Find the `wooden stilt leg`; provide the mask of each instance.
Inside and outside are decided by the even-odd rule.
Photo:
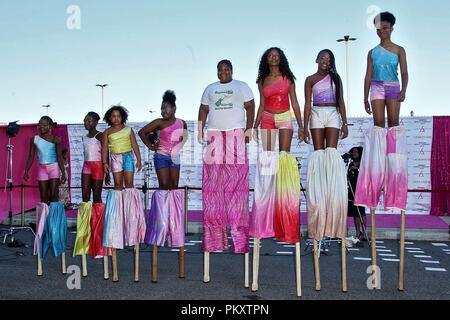
[[[134,282],[139,282],[139,261],[140,247],[139,243],[135,245],[135,251],[134,275]]]
[[[258,289],[258,282],[259,266],[260,246],[260,239],[258,238],[254,238],[253,258],[253,275],[252,288],[252,292],[256,292]]]
[[[157,260],[158,248],[156,244],[154,245],[153,245],[152,270],[152,277],[151,281],[154,283],[158,282],[157,281]]]
[[[82,275],[83,277],[87,277],[88,273],[87,272],[87,267],[86,254],[82,254],[81,259],[82,257]]]
[[[111,249],[112,257],[112,269],[113,277],[112,281],[114,282],[118,282],[119,281],[118,276],[117,260],[117,256],[116,249],[114,248]]]
[[[401,212],[401,219],[400,240],[400,254],[399,275],[399,285],[398,289],[401,291],[405,290],[404,289],[404,257],[405,237],[405,212],[403,209]]]
[[[42,260],[40,256],[40,254],[38,251],[37,260],[37,276],[42,276],[43,274],[42,264]]]
[[[179,278],[185,278],[185,257],[184,246],[182,246],[181,248],[180,246],[179,257]]]
[[[342,290],[343,292],[347,292],[347,283],[346,264],[346,240],[347,239],[343,238],[341,240],[341,246],[342,264]]]
[[[63,275],[67,274],[66,262],[65,253],[64,251],[61,255],[61,260],[62,270],[62,274],[65,274]]]
[[[300,242],[298,242],[295,244],[295,248],[296,270],[296,287],[297,297],[301,297],[301,270],[300,251]]]
[[[210,260],[209,262],[210,257],[210,253],[208,252],[204,252],[204,275],[203,282],[206,283],[210,282],[210,274],[209,270]]]
[[[244,258],[244,287],[247,288],[249,287],[249,253],[245,253]]]
[[[109,278],[109,267],[108,258],[109,260],[108,256],[104,256],[103,259],[104,275],[104,280],[108,280]]]
[[[318,241],[316,240],[314,240],[314,261],[315,279],[316,283],[315,290],[320,292],[321,288],[320,275],[319,260],[318,245]]]
[[[371,215],[371,249],[372,259],[372,286],[375,290],[378,286],[378,282],[377,265],[376,241],[376,236],[375,215],[375,210],[371,209],[370,211]]]

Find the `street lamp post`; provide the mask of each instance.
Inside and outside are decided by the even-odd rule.
[[[347,112],[346,110],[347,116],[350,116],[350,108],[349,89],[349,76],[348,49],[348,42],[358,40],[355,38],[350,38],[350,36],[349,35],[345,35],[342,39],[338,39],[335,41],[340,42],[345,42],[346,60],[346,102]]]
[[[108,87],[108,84],[96,84],[96,86],[101,88],[102,96],[102,112],[101,114],[103,117],[104,113],[104,89],[107,85]]]
[[[48,110],[50,107],[50,105],[48,104],[46,105],[42,105],[43,108],[46,108],[46,114],[48,117]]]

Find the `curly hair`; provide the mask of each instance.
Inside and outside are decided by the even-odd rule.
[[[113,106],[109,109],[107,111],[104,116],[103,120],[109,125],[112,126],[112,123],[110,119],[113,111],[118,111],[121,115],[122,124],[124,124],[127,122],[128,118],[128,110],[122,106],[118,105],[114,106]]]
[[[280,57],[280,63],[279,67],[283,77],[287,77],[293,83],[296,79],[289,66],[289,63],[285,54],[280,48],[276,47],[271,47],[265,51],[260,60],[258,72],[258,76],[256,82],[257,83],[263,83],[266,77],[269,75],[270,71],[269,65],[267,61],[270,50],[275,50],[279,53]]]

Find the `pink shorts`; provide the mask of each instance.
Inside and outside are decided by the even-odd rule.
[[[398,100],[400,91],[400,85],[398,81],[379,81],[373,80],[371,84],[370,97],[371,101],[376,100]]]
[[[52,179],[59,179],[61,175],[61,172],[58,163],[54,163],[50,164],[39,164],[38,167],[38,173],[37,180],[40,181],[44,181]]]
[[[83,165],[82,171],[82,175],[83,174],[91,175],[92,180],[103,180],[104,173],[103,168],[102,161],[85,161]]]
[[[290,111],[282,112],[284,113],[275,114],[265,111],[264,112],[263,117],[261,125],[261,129],[288,129],[293,130],[293,126]]]

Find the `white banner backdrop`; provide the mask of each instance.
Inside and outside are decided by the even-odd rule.
[[[408,151],[408,179],[409,189],[431,189],[430,170],[430,162],[432,135],[432,117],[410,117],[408,118],[401,118],[400,125],[405,127],[407,131]],[[189,133],[189,138],[182,150],[180,179],[179,186],[202,187],[202,155],[204,147],[197,142],[197,121],[186,121]],[[82,138],[87,132],[82,124],[67,125],[71,151],[71,187],[81,187],[81,173],[83,162],[83,151]],[[338,150],[342,154],[349,151],[353,146],[364,146],[364,132],[373,126],[373,118],[349,118],[349,137],[339,141]],[[153,164],[153,152],[149,151],[137,135],[137,140],[140,148],[143,165],[143,170],[135,175],[135,186],[140,187],[144,184],[145,171],[149,172],[149,187],[159,187]],[[298,143],[297,136],[297,126],[294,120],[295,133],[292,143],[291,152],[298,159],[301,170],[301,179],[302,187],[306,186],[307,161],[313,149],[312,144]],[[408,196],[407,214],[429,214],[431,199],[431,193],[410,192]],[[250,187],[253,188],[257,155],[262,151],[261,146],[252,141],[248,147],[248,151],[250,163]],[[190,210],[202,210],[202,195],[200,190],[189,190],[188,197]],[[75,188],[71,190],[72,203],[78,203],[82,201],[81,188]],[[129,123],[136,134],[147,123]],[[302,212],[306,211],[305,192],[301,193],[301,208]],[[108,126],[102,123],[98,125],[98,130],[103,131]],[[250,193],[250,206],[253,200],[253,193]],[[383,207],[382,199],[378,208]],[[106,199],[106,192],[103,192],[103,198]],[[377,212],[384,212],[382,209]]]

